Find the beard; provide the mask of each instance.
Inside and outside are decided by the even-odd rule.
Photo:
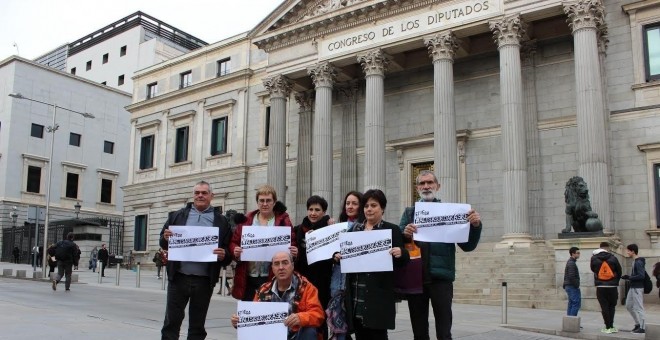
[[[432,201],[435,197],[435,192],[431,190],[427,190],[429,191],[418,191],[418,193],[421,199],[425,201]]]

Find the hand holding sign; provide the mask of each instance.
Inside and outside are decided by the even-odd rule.
[[[416,202],[415,207],[414,226],[407,226],[403,234],[407,236],[414,232],[414,240],[428,242],[457,243],[467,242],[469,237],[469,232],[470,222],[468,219],[468,212],[472,210],[469,204],[427,202]]]

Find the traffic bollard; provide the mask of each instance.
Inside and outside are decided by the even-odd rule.
[[[165,290],[166,286],[167,276],[167,272],[166,268],[163,268],[161,277],[162,279],[161,286],[161,290]]]
[[[101,273],[103,272],[103,266],[104,266],[103,262],[99,261],[98,276],[98,283],[101,284],[102,282],[102,277]]]
[[[119,263],[116,266],[116,283],[115,281],[116,286],[119,286],[120,284],[120,267],[121,267]]]
[[[507,324],[507,282],[502,282],[502,324]]]
[[[136,282],[136,288],[140,288],[140,262],[137,262]]]

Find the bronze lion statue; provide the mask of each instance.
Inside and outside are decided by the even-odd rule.
[[[597,232],[603,229],[602,223],[598,218],[598,214],[592,211],[590,203],[587,185],[582,177],[576,176],[568,180],[565,189],[565,200],[566,206],[565,210],[566,216],[566,225],[562,232],[563,233],[571,232],[571,228],[576,232]]]

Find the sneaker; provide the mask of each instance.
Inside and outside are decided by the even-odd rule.
[[[56,280],[52,280],[52,290],[55,291],[56,291],[57,282]]]
[[[67,291],[70,291],[70,289],[68,288],[64,289]]]
[[[631,333],[633,333],[640,328],[640,325],[639,324],[635,324],[634,328],[632,329]]]
[[[601,331],[601,333],[604,333],[609,334],[610,332],[611,331],[607,328],[602,328]]]
[[[614,327],[612,327],[608,330],[610,330],[610,333],[618,333],[618,329],[617,328],[613,326]]]
[[[637,329],[632,331],[632,333],[639,334],[643,334],[645,333],[645,329],[641,328],[639,328]]]

